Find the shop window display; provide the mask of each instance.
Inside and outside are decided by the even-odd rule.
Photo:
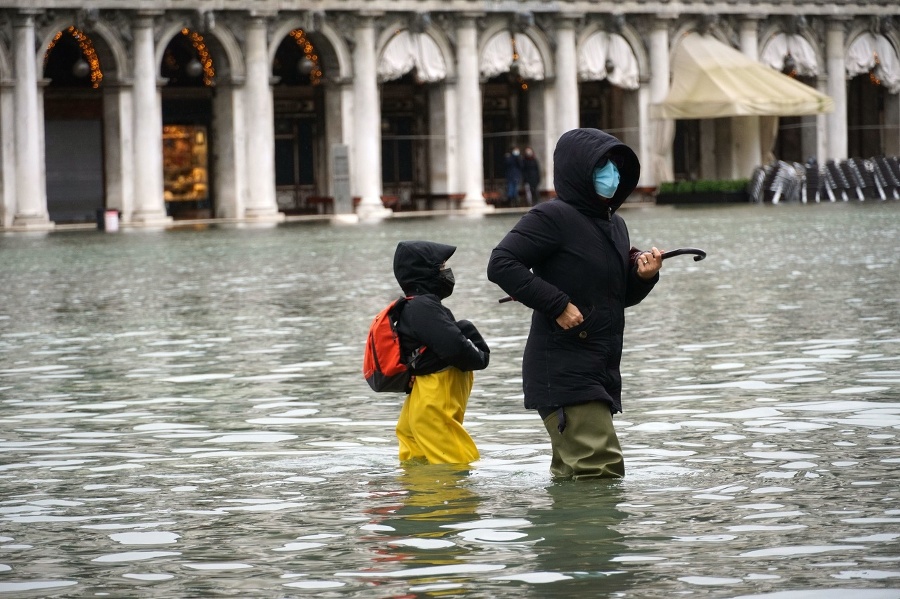
[[[208,185],[208,141],[206,127],[193,125],[166,125],[163,129],[164,185],[165,202],[192,202],[196,206],[209,200]]]

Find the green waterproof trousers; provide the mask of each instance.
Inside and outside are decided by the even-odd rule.
[[[564,428],[560,431],[560,411],[556,410],[543,420],[544,425],[550,436],[552,448],[551,473],[555,478],[575,479],[614,478],[624,477],[624,457],[613,425],[612,416],[609,407],[606,403],[599,401],[564,407]]]

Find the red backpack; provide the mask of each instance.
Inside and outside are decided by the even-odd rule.
[[[396,328],[399,315],[406,303],[412,297],[401,297],[391,303],[375,316],[370,326],[364,353],[363,368],[363,375],[372,390],[378,392],[398,392],[409,393],[412,387],[412,375],[409,368],[425,348],[420,346],[409,360],[404,360],[402,355],[399,335]]]

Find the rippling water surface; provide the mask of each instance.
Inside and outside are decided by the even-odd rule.
[[[710,256],[700,263],[683,256],[667,261],[654,294],[627,314],[624,411],[615,420],[626,455],[627,477],[618,482],[552,483],[549,478],[549,442],[536,414],[523,410],[520,367],[529,314],[520,304],[497,304],[503,293],[484,277],[488,253],[518,217],[408,219],[368,226],[290,225],[272,229],[225,229],[0,236],[0,596],[285,597],[764,597],[772,599],[895,599],[900,597],[900,253],[900,207],[896,203],[677,210],[661,208],[625,210],[633,242],[642,247],[701,246]],[[363,341],[370,318],[399,291],[390,270],[395,242],[416,237],[456,244],[457,291],[446,303],[458,317],[474,320],[493,348],[491,367],[477,375],[465,422],[483,455],[467,472],[432,465],[400,469],[393,429],[403,397],[371,393],[360,375]]]

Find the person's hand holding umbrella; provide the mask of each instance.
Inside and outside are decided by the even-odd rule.
[[[659,248],[653,247],[650,251],[646,251],[639,254],[636,259],[638,276],[646,280],[652,279],[659,271],[662,265],[663,255]]]

